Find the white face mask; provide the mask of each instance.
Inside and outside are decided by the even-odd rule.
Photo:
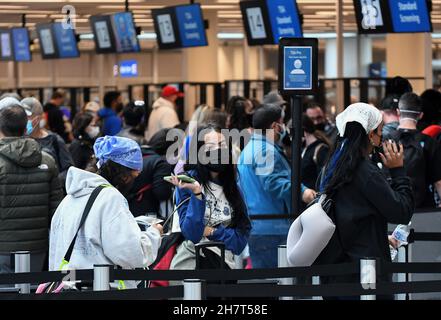
[[[86,131],[86,132],[90,137],[90,138],[94,139],[95,138],[99,135],[100,131],[100,128],[97,126],[90,126],[88,127],[87,127],[85,131]]]

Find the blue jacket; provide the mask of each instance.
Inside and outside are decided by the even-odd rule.
[[[122,127],[122,121],[115,111],[109,108],[101,108],[103,109],[99,110],[98,115],[102,120],[103,118],[103,134],[112,136],[116,135],[121,131]]]
[[[190,200],[182,205],[178,210],[179,220],[181,231],[186,240],[190,240],[195,244],[199,243],[202,239],[205,227],[204,222],[204,218],[206,207],[206,198],[203,196],[202,200],[198,199],[192,192],[186,189],[182,189],[176,188],[176,204],[178,205],[190,196]],[[233,254],[238,255],[243,251],[246,246],[248,237],[248,231],[237,228],[226,227],[222,225],[218,225],[212,237],[208,237],[209,240],[222,242],[225,244],[225,248],[233,253]]]
[[[243,192],[249,215],[286,214],[290,214],[292,209],[291,182],[291,170],[290,165],[279,146],[268,140],[264,136],[257,134],[253,134],[250,141],[243,150],[238,161],[238,172],[240,188]],[[253,220],[252,229],[252,235],[287,235],[291,223],[286,219],[271,219],[269,220]],[[306,189],[302,184],[302,193]]]

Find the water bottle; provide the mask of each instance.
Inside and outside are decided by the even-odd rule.
[[[410,225],[411,223],[407,224],[409,225],[398,225],[395,229],[392,235],[394,239],[396,239],[398,242],[398,247],[409,244],[408,243],[407,238],[408,238],[410,231]]]

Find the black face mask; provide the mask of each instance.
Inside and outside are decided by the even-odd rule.
[[[325,131],[325,125],[326,127],[325,123],[320,123],[315,125],[316,129],[321,131]]]
[[[220,173],[226,171],[230,163],[230,159],[228,149],[226,148],[220,148],[220,149],[209,151],[206,152],[206,155],[208,162],[205,166],[208,170],[216,173]]]

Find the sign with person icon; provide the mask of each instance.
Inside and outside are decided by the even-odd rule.
[[[281,91],[285,92],[289,92],[297,94],[303,94],[312,93],[315,89],[317,85],[317,44],[314,39],[298,38],[283,38],[281,41],[281,46],[280,50],[281,58],[279,78],[282,82],[280,84]]]

